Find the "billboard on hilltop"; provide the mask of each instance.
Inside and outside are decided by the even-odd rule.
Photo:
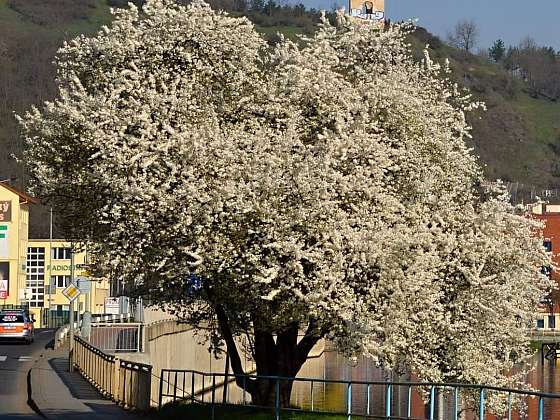
[[[385,0],[349,0],[349,8],[350,16],[365,22],[375,23],[381,25],[385,23]]]

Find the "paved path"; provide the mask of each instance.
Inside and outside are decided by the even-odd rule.
[[[34,343],[30,344],[14,341],[0,341],[0,419],[4,420],[21,419],[39,420],[42,418],[36,414],[28,404],[28,374],[32,366],[36,364],[48,343],[53,339],[54,334],[54,330],[43,330],[37,329]]]
[[[104,398],[76,371],[68,372],[68,363],[67,352],[65,348],[47,351],[32,369],[30,377],[31,381],[32,399],[40,411],[47,419],[90,420],[110,420],[114,419],[133,420],[141,418],[120,408],[113,402]]]

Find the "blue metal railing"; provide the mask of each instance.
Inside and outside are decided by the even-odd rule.
[[[490,386],[453,383],[403,382],[344,380],[272,376],[240,375],[220,373],[209,373],[191,370],[162,369],[159,387],[159,409],[164,403],[182,401],[211,405],[213,411],[215,405],[232,405],[247,406],[247,383],[252,380],[263,379],[272,381],[274,385],[274,405],[268,406],[251,405],[251,407],[273,410],[277,419],[281,419],[281,413],[296,411],[345,416],[350,420],[353,416],[372,418],[397,419],[436,419],[438,410],[444,409],[438,402],[438,396],[445,396],[447,402],[445,418],[458,420],[465,407],[461,407],[460,399],[467,395],[477,406],[469,408],[483,420],[488,414],[488,402],[491,394],[502,398],[505,404],[504,417],[510,420],[515,412],[517,403],[531,399],[537,399],[537,420],[544,420],[545,400],[560,400],[560,394],[545,393],[536,391],[513,389]],[[344,407],[338,410],[329,411],[318,409],[314,396],[314,388],[317,384],[342,386],[344,390]],[[280,394],[280,385],[281,381],[292,381],[296,384],[310,384],[307,404],[307,408],[281,407]],[[413,417],[413,405],[413,392],[427,396],[427,400],[420,409],[425,413],[423,417]],[[377,407],[379,413],[375,414],[372,405],[372,390],[380,387],[384,401],[384,407]],[[242,385],[238,401],[232,401],[227,391],[230,382],[235,382],[238,377]],[[405,395],[404,402],[400,399],[401,406],[397,407],[395,396],[397,391]],[[223,389],[223,394],[221,401],[216,398],[216,389]],[[355,399],[365,402],[364,406],[356,408]],[[358,388],[363,388],[366,395],[359,395]],[[397,408],[401,413],[395,413]]]

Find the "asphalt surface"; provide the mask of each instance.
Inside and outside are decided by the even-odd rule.
[[[0,420],[21,419],[26,419],[41,420],[42,418],[34,412],[28,404],[28,374],[30,370],[53,339],[55,330],[36,329],[35,334],[35,341],[31,344],[27,344],[20,342],[0,340]]]

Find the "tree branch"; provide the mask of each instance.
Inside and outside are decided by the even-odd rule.
[[[320,339],[324,337],[325,333],[323,331],[319,331],[315,321],[311,320],[309,324],[305,334],[303,338],[299,342],[296,347],[296,361],[294,369],[296,369],[295,374],[301,367],[305,362],[310,352]]]
[[[222,305],[218,304],[215,307],[219,327],[222,335],[225,341],[231,366],[234,373],[235,374],[236,384],[241,387],[245,386],[246,390],[251,393],[254,386],[253,382],[250,380],[243,380],[240,376],[245,374],[240,356],[231,330],[229,325],[229,321],[226,313]]]

